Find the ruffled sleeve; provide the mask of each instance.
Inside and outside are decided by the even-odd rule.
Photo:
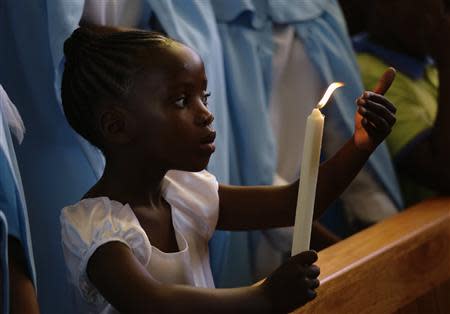
[[[219,209],[218,183],[214,175],[206,171],[195,172],[175,171],[173,170],[168,172],[165,178],[166,184],[164,195],[169,204],[176,210],[176,214],[173,218],[175,223],[181,225],[190,224],[195,231],[208,240],[212,237],[218,221]]]
[[[131,209],[128,205],[122,205],[121,203],[109,200],[106,196],[101,198],[85,199],[75,205],[66,207],[62,211],[60,218],[62,229],[62,242],[64,255],[69,274],[70,281],[79,288],[82,296],[90,303],[99,304],[105,302],[102,296],[89,280],[86,271],[87,264],[90,258],[98,247],[108,242],[116,241],[121,242],[128,246],[139,261],[144,266],[148,264],[151,252],[151,247],[148,238]]]

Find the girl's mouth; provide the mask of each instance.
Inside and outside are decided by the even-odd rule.
[[[214,153],[215,149],[215,146],[214,141],[216,137],[216,133],[215,131],[211,131],[205,136],[201,139],[200,146],[201,150],[207,154],[211,154]]]
[[[212,131],[207,134],[207,135],[202,138],[200,143],[203,144],[212,144],[214,141],[216,137],[216,132],[214,131]]]

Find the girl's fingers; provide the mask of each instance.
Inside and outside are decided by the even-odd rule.
[[[387,121],[387,123],[391,126],[395,125],[396,119],[396,118],[394,114],[385,107],[384,106],[380,104],[370,100],[366,100],[364,104],[362,104],[360,108],[370,111],[374,113],[382,118]],[[361,113],[360,109],[358,111]]]
[[[375,88],[374,87],[374,92],[380,94],[384,95],[387,91],[393,82],[395,78],[396,74],[396,70],[392,67],[389,67],[384,73],[379,80]]]
[[[314,290],[308,289],[307,292],[307,298],[308,300],[312,300],[316,298],[317,294]]]
[[[316,278],[318,277],[320,273],[320,269],[319,267],[315,265],[311,265],[306,271],[306,276],[310,278]]]
[[[383,133],[387,132],[391,129],[391,125],[384,119],[375,113],[362,107],[361,106],[358,110],[358,111],[367,121],[367,122],[371,124],[376,128],[377,132]]]
[[[320,283],[321,282],[317,279],[308,279],[308,288],[313,289],[315,289],[319,287]]]
[[[385,137],[385,135],[389,132],[384,132],[379,129],[375,126],[369,122],[368,122],[366,118],[365,118],[361,120],[362,125],[370,137],[377,140],[377,139],[381,139]]]
[[[310,251],[305,251],[293,256],[289,259],[288,263],[291,263],[301,265],[310,265],[317,261],[318,257],[316,252],[312,250],[308,250]]]
[[[379,104],[385,107],[390,111],[395,114],[397,110],[396,108],[388,99],[381,95],[373,92],[365,91],[362,98],[363,102],[365,100],[370,100]]]

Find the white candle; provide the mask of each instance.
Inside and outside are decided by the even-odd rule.
[[[332,83],[329,87],[321,100],[317,106],[307,118],[304,144],[303,148],[299,188],[296,211],[292,249],[292,256],[309,249],[314,209],[318,173],[320,162],[320,155],[324,123],[324,117],[320,110],[326,103],[335,89],[342,86],[342,83]]]

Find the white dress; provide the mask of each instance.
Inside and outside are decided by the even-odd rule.
[[[89,260],[97,248],[108,242],[115,241],[121,242],[128,246],[136,257],[147,269],[151,277],[162,283],[171,284],[185,284],[193,286],[213,288],[214,284],[209,261],[208,241],[213,234],[217,223],[219,203],[218,196],[218,184],[216,178],[206,171],[194,173],[179,171],[169,171],[163,181],[163,197],[171,205],[172,219],[179,251],[174,253],[165,253],[152,246],[145,232],[128,204],[123,204],[105,197],[84,199],[74,205],[65,207],[62,211],[60,219],[62,228],[62,241],[64,254],[69,273],[70,280],[78,289],[85,302],[92,307],[92,313],[118,313],[113,307],[107,303],[98,291],[89,280],[86,273],[86,267]]]

